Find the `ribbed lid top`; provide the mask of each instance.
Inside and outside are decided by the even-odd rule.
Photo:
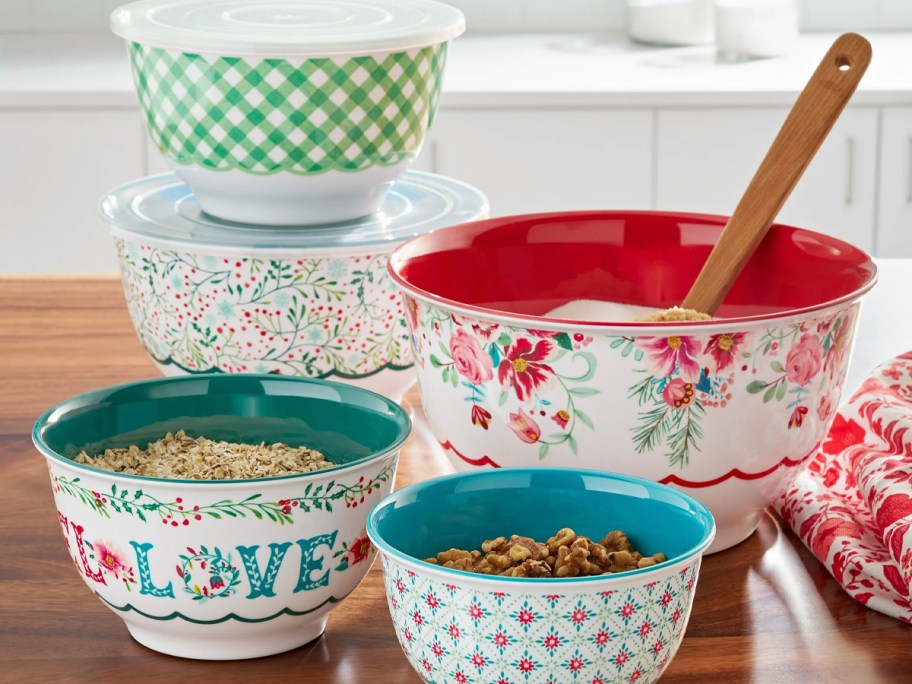
[[[465,19],[460,11],[448,5],[427,0],[141,0],[116,8],[111,15],[111,27],[114,33],[134,43],[189,52],[234,56],[291,57],[307,58],[403,51],[438,44],[460,35],[465,29]]]

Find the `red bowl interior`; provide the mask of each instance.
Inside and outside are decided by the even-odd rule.
[[[593,211],[510,216],[469,223],[417,237],[404,244],[390,258],[390,272],[401,288],[439,302],[466,308],[538,316],[573,299],[598,299],[663,308],[680,304],[695,279],[727,220],[721,216],[658,212]],[[725,319],[777,315],[827,307],[859,296],[875,282],[876,268],[867,253],[835,238],[811,231],[777,224],[773,226],[733,286],[716,315]]]

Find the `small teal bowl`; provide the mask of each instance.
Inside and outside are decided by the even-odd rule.
[[[546,684],[560,682],[650,682],[658,679],[677,651],[686,630],[702,557],[715,535],[715,523],[708,508],[683,492],[641,478],[596,471],[558,468],[511,468],[458,474],[420,482],[390,494],[374,507],[367,520],[367,534],[380,552],[389,607],[399,641],[412,666],[427,683],[517,681]],[[610,575],[547,580],[480,575],[437,566],[421,560],[449,548],[476,549],[483,540],[519,533],[543,541],[565,526],[579,534],[598,539],[615,528],[625,531],[636,549],[647,555],[663,552],[668,561],[646,568]]]
[[[103,602],[124,620],[131,635],[146,647],[175,656],[217,660],[258,657],[286,651],[317,638],[325,628],[329,612],[361,582],[372,562],[374,553],[364,530],[369,506],[392,490],[400,447],[409,434],[410,422],[404,411],[391,400],[358,387],[315,379],[241,375],[161,378],[100,389],[67,400],[45,412],[36,422],[32,440],[47,460],[59,520],[67,548],[82,579]],[[141,445],[182,429],[192,436],[246,443],[279,442],[318,449],[337,466],[314,472],[253,479],[212,481],[154,478],[115,473],[72,462],[81,449],[91,453],[132,444]]]

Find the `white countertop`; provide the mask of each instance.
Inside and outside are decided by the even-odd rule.
[[[908,315],[907,297],[912,290],[912,259],[877,259],[878,271],[878,281],[862,302],[860,317],[857,328],[855,347],[852,356],[843,401],[854,391],[876,366],[904,352],[912,350],[912,316]]]
[[[482,107],[551,107],[736,106],[791,105],[836,34],[803,34],[794,52],[786,57],[731,64],[717,63],[713,47],[659,48],[633,44],[621,36],[511,34],[462,36],[453,42],[444,83],[443,106],[451,108]],[[123,41],[109,33],[88,34],[34,34],[0,35],[0,108],[132,108],[137,106]],[[912,104],[912,33],[870,33],[874,59],[852,102],[857,105]]]

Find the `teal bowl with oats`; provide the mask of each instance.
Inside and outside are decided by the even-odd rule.
[[[260,657],[293,649],[321,636],[330,612],[362,581],[375,555],[365,530],[368,509],[392,489],[400,448],[410,431],[410,419],[397,404],[368,390],[322,380],[249,375],[160,378],[99,389],[67,399],[38,417],[32,439],[47,461],[60,529],[80,577],[100,600],[123,619],[130,634],[143,645],[163,653],[188,658],[220,660]],[[72,460],[82,451],[95,456],[106,449],[141,446],[182,429],[190,436],[252,444],[279,442],[319,450],[334,465],[318,471],[234,480],[165,479],[111,472]]]

